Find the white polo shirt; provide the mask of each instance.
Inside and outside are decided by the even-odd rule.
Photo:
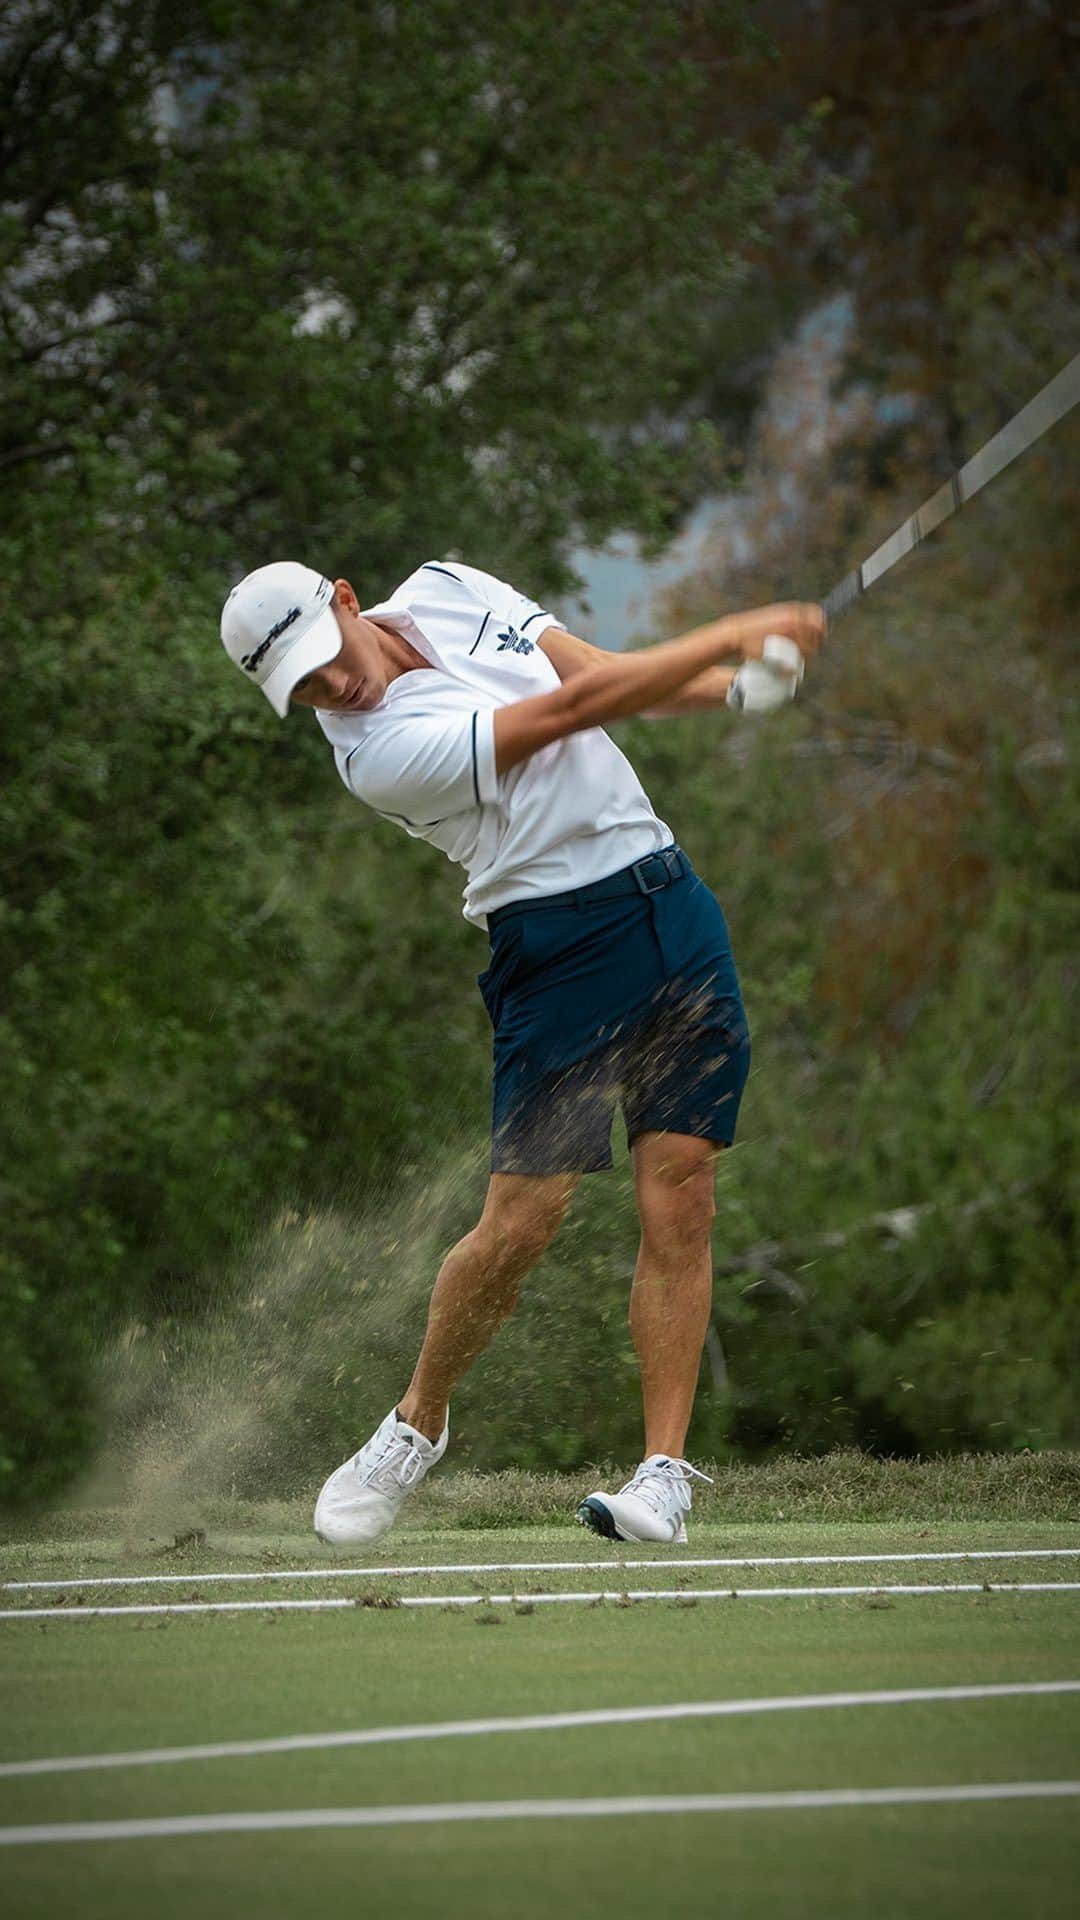
[[[494,709],[558,687],[559,675],[536,641],[548,627],[565,625],[511,586],[477,569],[453,561],[423,564],[386,600],[362,611],[365,618],[395,627],[434,669],[411,669],[390,682],[378,707],[349,713],[316,710],[319,724],[333,747],[338,772],[351,793],[416,837],[428,841],[467,870],[464,917],[484,928],[488,912],[511,901],[561,892],[598,880],[671,843],[674,835],[655,813],[628,760],[600,727],[578,732],[544,747],[500,777],[495,770]]]

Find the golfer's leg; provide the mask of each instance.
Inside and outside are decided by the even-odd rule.
[[[521,1280],[558,1231],[580,1176],[568,1173],[549,1176],[492,1174],[483,1213],[476,1227],[449,1252],[440,1269],[431,1299],[425,1340],[408,1390],[398,1403],[399,1416],[433,1441],[442,1432],[452,1388],[486,1346],[516,1302]]]
[[[715,1142],[672,1132],[639,1134],[631,1149],[642,1234],[629,1305],[631,1331],[640,1365],[645,1417],[645,1457],[659,1453],[682,1458],[712,1302],[711,1228],[715,1212],[714,1177],[720,1146]]]

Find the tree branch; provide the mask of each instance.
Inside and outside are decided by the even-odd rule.
[[[913,1241],[927,1219],[947,1211],[950,1219],[966,1219],[1005,1199],[1021,1194],[1031,1183],[1020,1180],[1001,1190],[993,1190],[949,1210],[943,1202],[934,1201],[877,1212],[845,1230],[827,1230],[802,1240],[784,1242],[773,1240],[761,1242],[714,1266],[714,1275],[728,1277],[746,1274],[753,1276],[743,1291],[747,1293],[762,1285],[770,1285],[802,1304],[808,1296],[805,1288],[782,1269],[780,1261],[802,1264],[815,1255],[844,1248],[862,1233],[875,1232],[895,1247]]]
[[[59,457],[74,451],[74,443],[67,441],[55,441],[22,446],[0,453],[0,470],[40,460],[47,460]]]

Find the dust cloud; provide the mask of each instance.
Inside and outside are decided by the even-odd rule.
[[[364,1439],[406,1386],[423,1333],[428,1298],[444,1253],[474,1224],[482,1199],[489,1148],[486,1142],[449,1151],[438,1165],[374,1206],[283,1211],[257,1231],[238,1265],[222,1278],[220,1303],[191,1323],[164,1329],[130,1325],[103,1362],[102,1390],[107,1410],[105,1447],[82,1492],[85,1503],[121,1508],[132,1534],[177,1535],[196,1529],[213,1500],[277,1498],[310,1489],[311,1462],[324,1461],[326,1472]]]

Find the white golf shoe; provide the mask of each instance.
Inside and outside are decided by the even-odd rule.
[[[635,1542],[687,1543],[685,1516],[691,1506],[690,1477],[712,1481],[684,1460],[654,1454],[641,1463],[630,1481],[615,1494],[599,1491],[587,1496],[576,1510],[579,1524],[606,1538]]]
[[[433,1443],[398,1417],[394,1407],[365,1445],[326,1480],[317,1499],[313,1530],[324,1543],[337,1546],[367,1545],[376,1541],[393,1525],[403,1502],[447,1449],[449,1418],[438,1441]]]

